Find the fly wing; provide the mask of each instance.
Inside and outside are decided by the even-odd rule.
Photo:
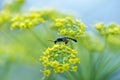
[[[77,40],[72,38],[67,37],[69,38],[67,39],[74,40],[72,41],[77,42]]]

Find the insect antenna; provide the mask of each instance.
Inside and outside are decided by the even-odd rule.
[[[47,41],[54,42],[53,40],[49,40]]]

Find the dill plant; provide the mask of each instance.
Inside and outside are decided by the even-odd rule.
[[[9,76],[14,75],[14,80],[39,80],[43,79],[48,80],[119,80],[120,78],[120,77],[119,77],[115,75],[119,75],[120,59],[119,55],[120,51],[119,49],[120,45],[120,25],[113,23],[106,25],[102,23],[97,23],[94,25],[92,25],[96,27],[90,27],[94,30],[92,31],[86,31],[86,29],[85,24],[81,22],[82,21],[76,19],[72,16],[52,10],[44,10],[34,11],[34,10],[27,13],[24,13],[24,11],[22,11],[22,7],[26,1],[24,0],[13,0],[13,2],[5,4],[2,11],[0,13],[0,48],[0,80],[13,80],[13,78]],[[71,42],[67,44],[62,43],[62,42],[55,44],[51,42],[47,41],[50,39],[54,41],[57,37],[62,37],[65,36],[77,39],[77,43],[73,43]],[[33,76],[28,76],[27,74],[31,74]],[[14,69],[14,68],[18,70],[17,73]],[[21,71],[24,70],[24,72],[20,73],[19,72]],[[24,75],[26,76],[22,77],[20,77]],[[34,79],[30,78],[33,77]]]

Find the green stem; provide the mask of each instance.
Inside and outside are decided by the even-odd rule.
[[[71,73],[67,71],[66,74],[67,72],[68,77],[70,77],[70,80],[75,80],[74,77],[70,74]]]
[[[94,80],[94,76],[95,78],[94,74],[96,73],[93,72],[95,72],[93,60],[94,56],[93,58],[94,54],[92,50],[89,54],[90,62],[90,80]]]
[[[97,75],[99,71],[97,67],[99,66],[100,68],[100,65],[102,61],[101,61],[105,55],[105,50],[106,50],[108,45],[107,40],[108,35],[105,35],[104,38],[105,43],[104,41],[104,47],[102,51],[100,53],[99,57],[97,59],[95,65],[96,63],[95,68],[95,79],[97,79]],[[103,63],[102,62],[102,64],[103,64]]]
[[[36,39],[36,41],[37,39],[40,45],[42,44],[47,47],[47,45],[42,41],[43,40],[39,38],[39,37],[34,31],[30,30],[28,31],[32,33],[32,34]]]
[[[3,70],[2,75],[0,75],[0,80],[8,80],[8,76],[10,69],[11,64],[10,59],[8,59],[5,65],[3,66],[5,66]]]

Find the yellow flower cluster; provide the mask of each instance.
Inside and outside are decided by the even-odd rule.
[[[57,19],[56,18],[55,22],[52,26],[52,28],[54,28],[58,30],[59,34],[64,35],[62,36],[67,36],[77,38],[81,37],[79,36],[83,34],[84,34],[85,30],[85,25],[81,22],[78,20],[74,20],[70,17],[65,17],[67,18]]]
[[[26,14],[25,16],[25,14],[19,15],[17,15],[11,19],[10,18],[11,22],[11,30],[16,29],[14,28],[27,29],[25,28],[29,29],[39,24],[40,23],[44,23],[46,21],[47,22],[48,21],[52,21],[59,17],[61,17],[66,16],[64,14],[57,12],[53,10],[46,10],[38,11],[34,10],[36,11],[32,10],[31,9],[30,14]]]
[[[95,28],[98,30],[101,35],[105,36],[106,41],[110,44],[108,45],[111,45],[115,47],[115,46],[119,46],[120,44],[120,40],[119,42],[120,38],[120,25],[118,25],[114,23],[107,25],[101,24],[103,23],[99,23],[95,25]]]
[[[2,11],[0,14],[0,25],[5,24],[3,23],[7,24],[5,23],[10,23],[10,21],[12,17],[9,12],[5,11]]]
[[[31,13],[31,14],[27,16],[25,15],[18,15],[12,19],[11,30],[12,28],[12,30],[16,28],[25,29],[30,29],[35,26],[39,24],[39,23],[43,23],[44,21],[43,17],[42,19],[41,16],[41,15],[37,13]]]
[[[113,23],[107,26],[106,26],[102,23],[97,23],[95,26],[96,29],[103,35],[116,35],[120,34],[120,25],[117,25]]]
[[[22,6],[25,2],[27,0],[11,0],[11,2],[8,1],[8,2],[4,4],[4,10],[6,10],[13,13],[15,12],[19,12],[21,10]]]
[[[40,56],[40,59],[39,59],[44,67],[45,68],[44,71],[43,70],[45,76],[49,76],[52,71],[55,73],[60,73],[70,70],[75,72],[76,70],[77,72],[77,64],[81,63],[80,62],[80,58],[77,57],[77,52],[68,46],[67,46],[63,44],[57,44],[52,47],[53,48],[48,48],[44,51],[42,56]]]

